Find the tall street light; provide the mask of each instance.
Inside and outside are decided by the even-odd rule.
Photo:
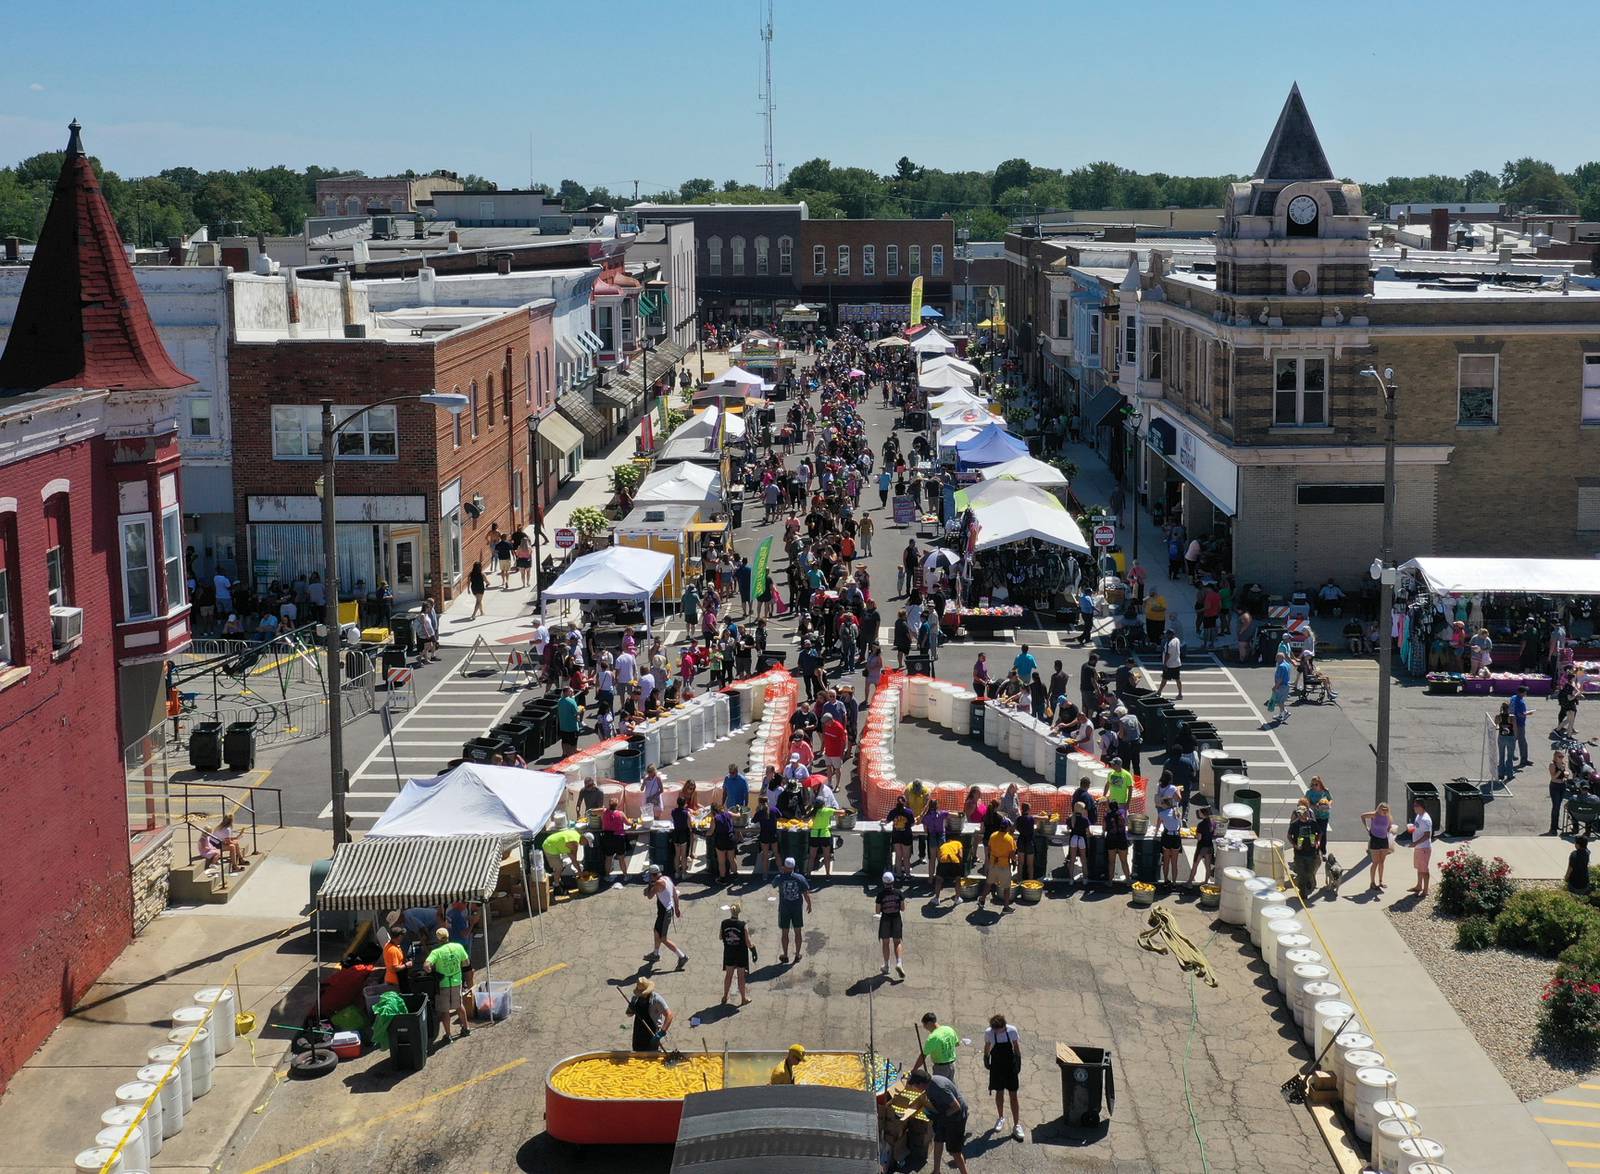
[[[342,634],[339,618],[340,583],[337,563],[335,462],[337,436],[342,430],[377,407],[416,400],[459,415],[471,400],[464,394],[433,392],[392,397],[358,408],[336,422],[333,399],[322,399],[322,474],[316,489],[322,501],[323,577],[325,596],[325,644],[328,664],[325,677],[329,715],[330,780],[335,846],[348,840],[342,735]]]
[[[1369,364],[1359,373],[1376,381],[1385,399],[1385,433],[1384,490],[1381,553],[1369,570],[1380,586],[1378,613],[1379,681],[1375,789],[1375,804],[1388,802],[1389,778],[1392,658],[1392,624],[1391,617],[1397,574],[1394,563],[1395,502],[1397,492],[1395,455],[1398,388],[1394,381],[1393,369],[1387,367],[1380,373]]]

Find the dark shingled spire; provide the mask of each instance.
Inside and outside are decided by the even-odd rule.
[[[63,164],[22,291],[0,365],[0,396],[59,387],[134,391],[178,389],[197,381],[176,368],[155,331],[97,177],[82,146],[79,123],[72,121]]]
[[[1332,169],[1328,163],[1298,87],[1294,83],[1283,107],[1276,125],[1254,174],[1254,178],[1267,181],[1290,182],[1333,179]]]

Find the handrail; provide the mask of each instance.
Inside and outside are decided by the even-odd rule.
[[[274,796],[277,808],[279,830],[284,827],[282,808],[282,789],[277,787],[253,786],[245,784],[215,783],[208,781],[169,780],[167,786],[183,787],[183,814],[181,820],[189,829],[188,857],[191,863],[195,860],[193,832],[195,815],[189,809],[190,799],[216,798],[224,816],[228,814],[227,805],[231,798],[220,789],[241,790],[249,792],[269,792]],[[249,814],[253,856],[259,853],[258,826],[258,814],[254,805],[242,799],[234,799],[234,813],[243,810]],[[224,863],[224,887],[226,887],[226,867]],[[213,792],[210,787],[220,788]]]

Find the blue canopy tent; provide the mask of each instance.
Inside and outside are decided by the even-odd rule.
[[[997,423],[991,423],[979,430],[977,434],[957,445],[955,450],[959,468],[983,467],[999,464],[1027,454],[1028,450],[1026,442],[1012,435]]]
[[[924,306],[921,310],[921,315],[923,319],[940,319],[943,317],[942,313],[935,308],[928,306]]]

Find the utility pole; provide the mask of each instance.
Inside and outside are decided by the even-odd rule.
[[[1394,531],[1395,527],[1397,387],[1394,382],[1392,368],[1385,368],[1381,375],[1370,365],[1360,373],[1376,380],[1385,399],[1384,501],[1380,558],[1374,562],[1370,572],[1379,581],[1378,630],[1379,671],[1377,734],[1376,738],[1375,805],[1388,801],[1389,785],[1393,643],[1391,618],[1397,574],[1394,564]]]

